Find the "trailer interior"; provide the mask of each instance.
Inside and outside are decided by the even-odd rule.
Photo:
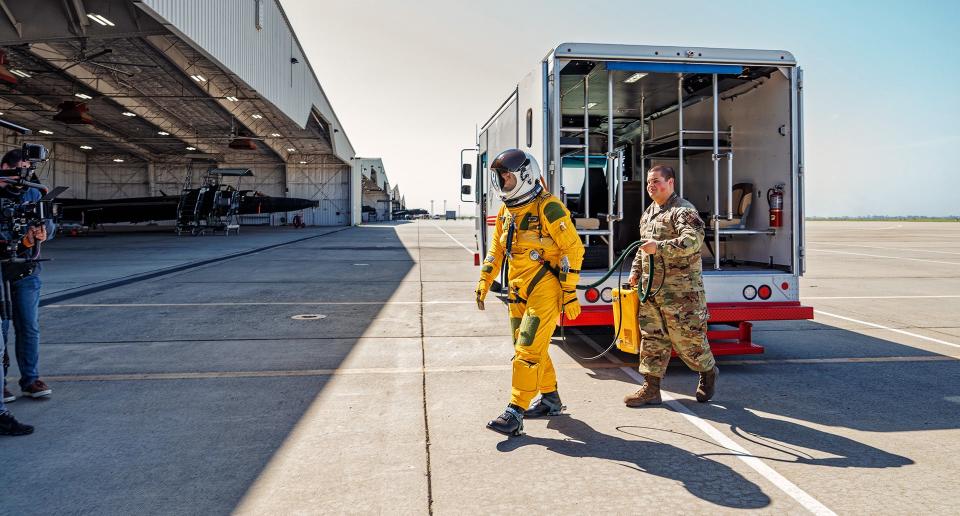
[[[655,164],[668,164],[676,170],[676,191],[696,206],[706,225],[706,242],[701,251],[705,274],[732,274],[762,271],[797,273],[796,244],[801,225],[795,222],[802,200],[795,180],[796,146],[792,133],[796,125],[791,73],[795,69],[775,66],[667,65],[654,63],[573,60],[559,63],[560,119],[559,147],[562,165],[559,176],[560,191],[588,248],[584,269],[606,269],[626,246],[639,238],[638,219],[651,201],[645,190],[645,171]],[[768,197],[779,190],[783,198],[782,227],[771,227]],[[613,214],[612,232],[607,214]]]

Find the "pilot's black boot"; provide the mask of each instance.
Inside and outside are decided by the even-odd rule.
[[[518,406],[513,404],[509,404],[503,413],[495,419],[488,422],[486,426],[492,430],[507,435],[519,436],[523,434],[523,410]]]
[[[537,418],[547,416],[553,416],[560,415],[565,407],[562,404],[561,400],[557,391],[541,394],[539,398],[535,400],[532,406],[523,413],[524,417],[529,418]]]

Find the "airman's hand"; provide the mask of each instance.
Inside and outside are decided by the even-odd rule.
[[[478,307],[478,309],[483,310],[485,309],[484,304],[484,300],[487,294],[489,287],[485,281],[480,280],[477,285],[475,292],[476,300]]]

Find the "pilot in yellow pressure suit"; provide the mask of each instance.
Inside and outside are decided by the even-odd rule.
[[[490,249],[481,267],[481,278],[476,289],[476,299],[480,308],[492,282],[499,273],[504,256],[508,256],[509,314],[515,353],[512,363],[512,388],[511,399],[504,413],[486,425],[490,429],[504,434],[521,435],[523,428],[523,418],[560,414],[563,408],[557,389],[556,373],[547,349],[561,310],[567,319],[574,319],[581,313],[575,290],[584,254],[584,248],[567,210],[559,200],[542,187],[539,167],[532,156],[518,149],[509,149],[498,155],[491,165],[493,188],[505,204],[500,208]],[[539,391],[540,397],[531,408],[530,403]]]

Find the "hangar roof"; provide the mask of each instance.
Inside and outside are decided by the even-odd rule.
[[[37,131],[50,131],[49,139],[90,147],[97,152],[132,154],[146,160],[202,158],[235,162],[310,162],[332,154],[347,164],[355,153],[277,1],[207,0],[72,0],[61,2],[8,2],[0,12],[0,48],[6,55],[6,67],[16,82],[0,81],[0,117]],[[94,124],[70,124],[52,120],[66,101],[85,103]],[[230,142],[247,144],[250,150],[231,149]]]

